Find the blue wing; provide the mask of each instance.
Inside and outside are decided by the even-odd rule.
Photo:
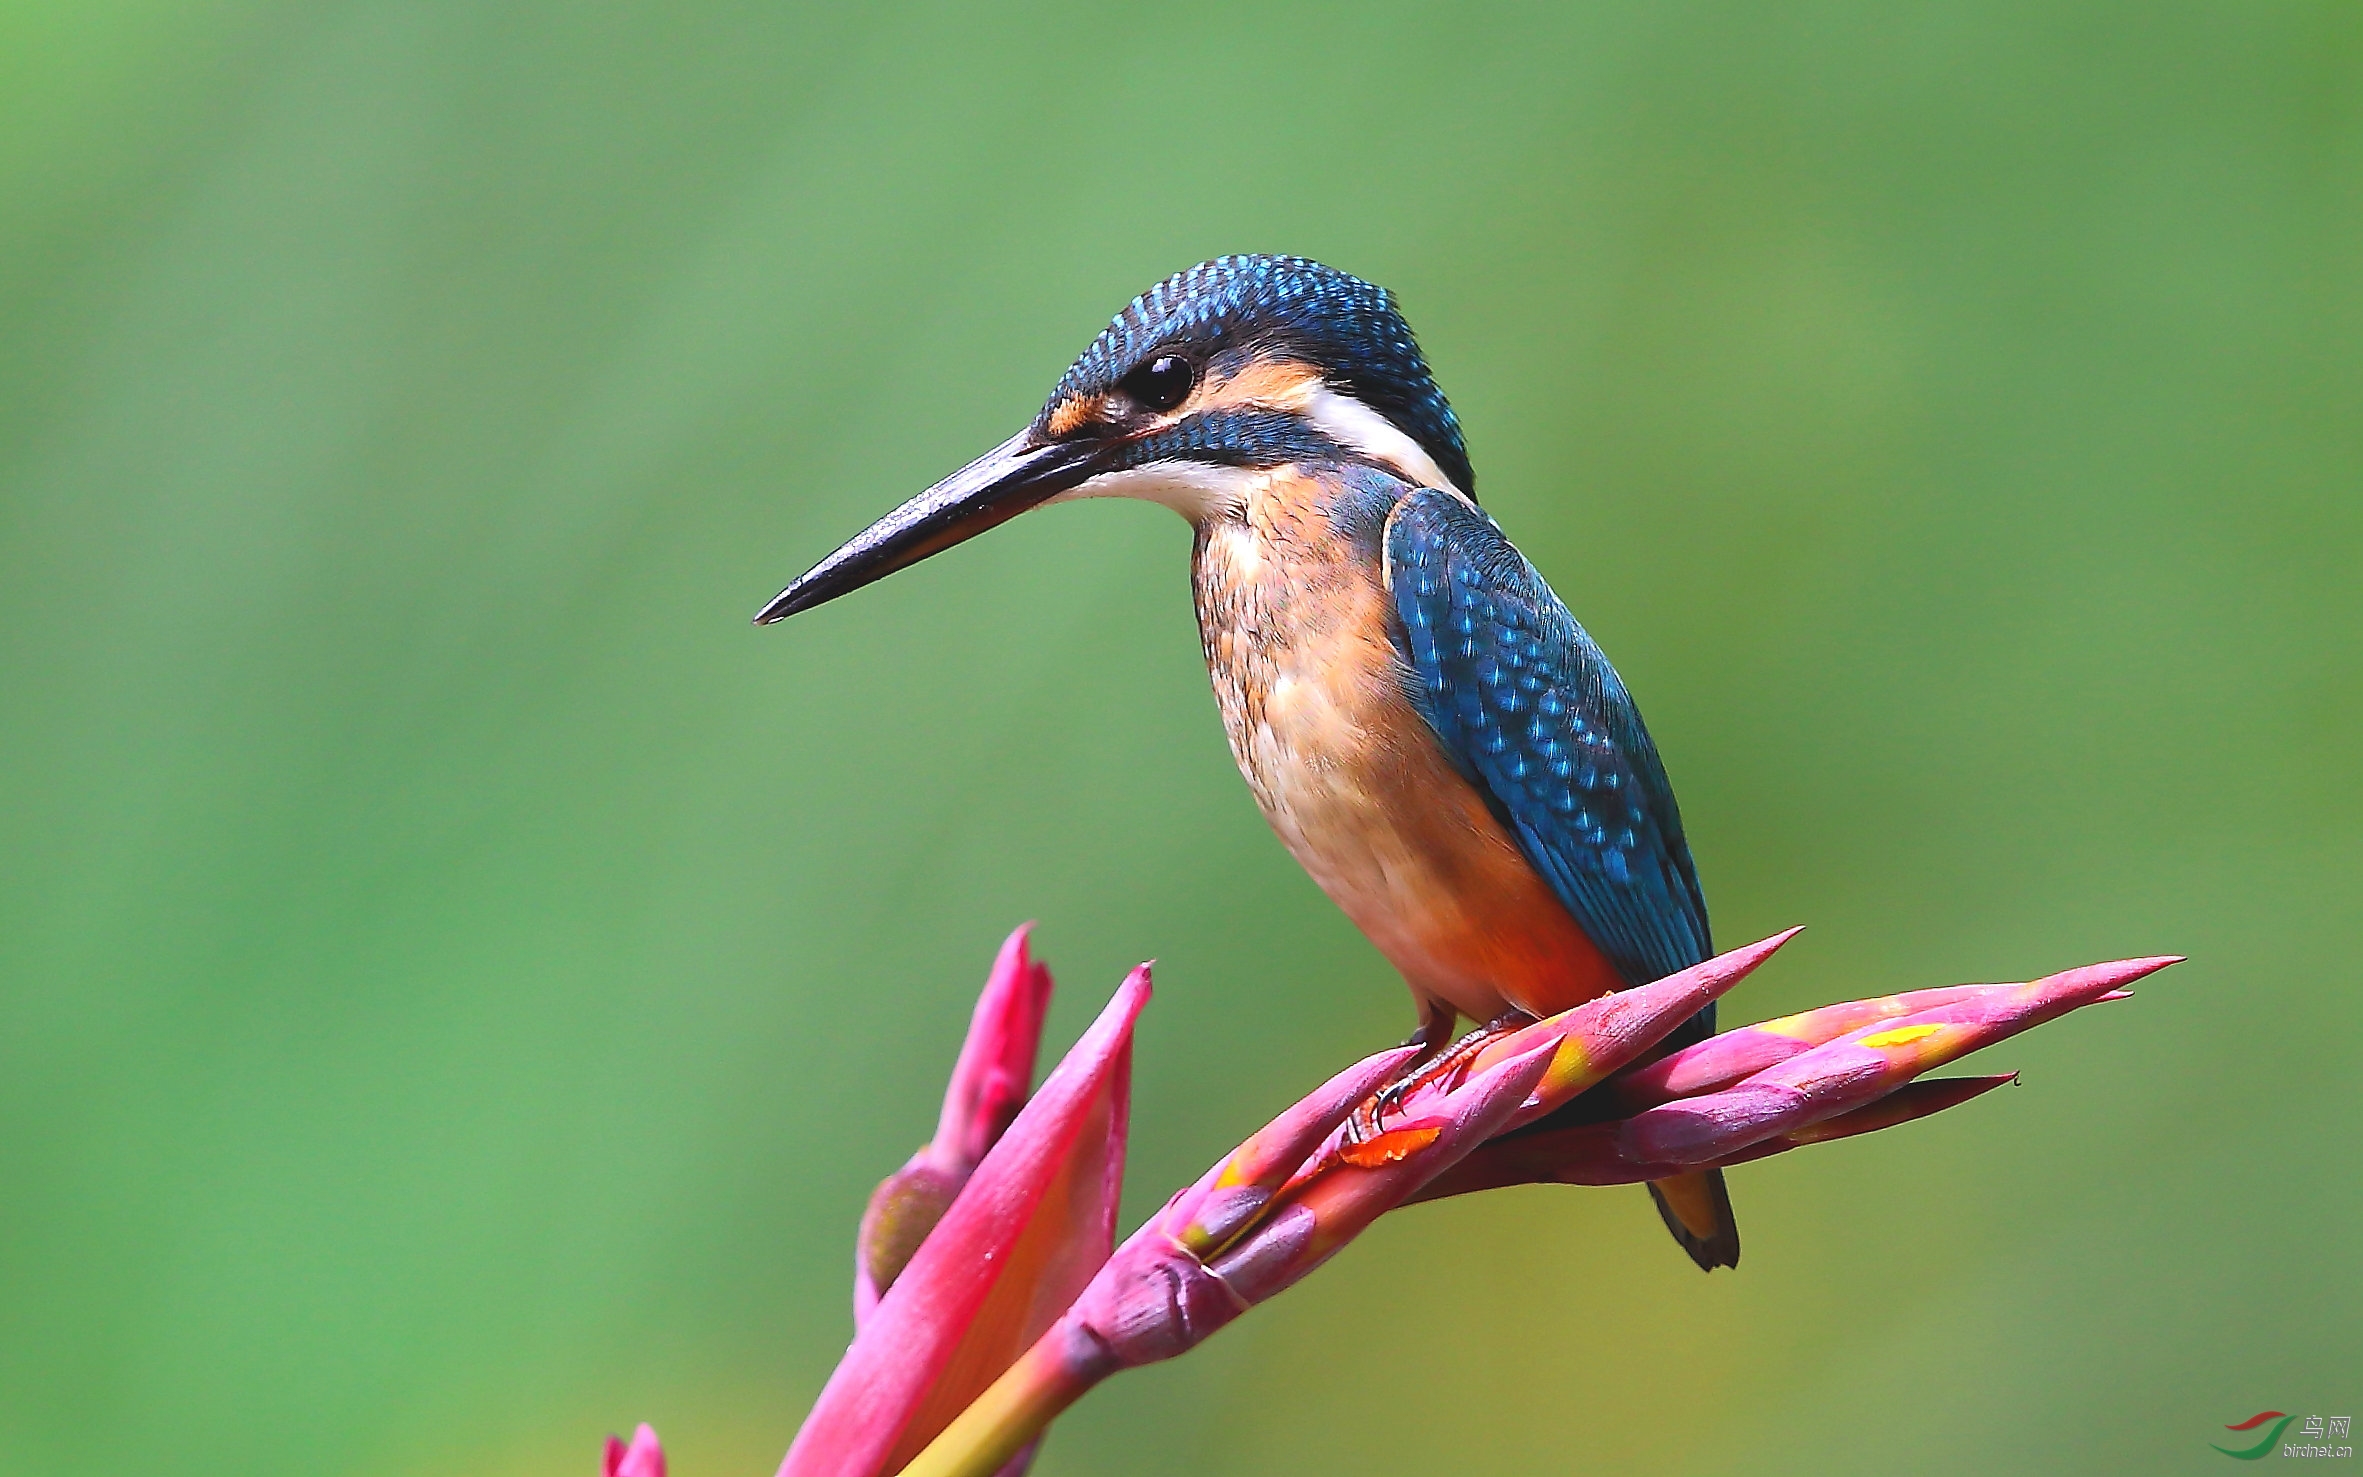
[[[1611,665],[1548,585],[1483,512],[1454,494],[1427,488],[1405,496],[1389,519],[1385,540],[1387,570],[1420,709],[1461,771],[1475,783],[1573,917],[1630,983],[1645,983],[1701,961],[1712,954],[1707,914],[1671,788],[1640,715]]]

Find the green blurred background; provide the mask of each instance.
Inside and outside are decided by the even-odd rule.
[[[2363,12],[2352,5],[1146,9],[16,0],[0,9],[0,1187],[0,1473],[590,1474],[603,1432],[654,1420],[684,1477],[769,1471],[848,1334],[849,1235],[866,1191],[925,1134],[974,989],[1002,933],[1029,916],[1062,981],[1054,1047],[1147,955],[1161,987],[1141,1033],[1130,1219],[1329,1068],[1409,1026],[1401,985],[1269,837],[1226,755],[1195,645],[1180,524],[1145,505],[1060,508],[776,631],[746,624],[775,588],[870,517],[1016,428],[1108,315],[1163,273],[1224,250],[1310,253],[1398,290],[1467,426],[1486,501],[1622,666],[1668,755],[1725,945],[1801,921],[1813,930],[1726,1006],[1733,1022],[1833,999],[2165,950],[2196,956],[2140,993],[1986,1054],[2026,1082],[1938,1121],[1737,1171],[1745,1267],[1701,1278],[1635,1192],[1534,1189],[1411,1211],[1187,1360],[1113,1381],[1060,1425],[1041,1473],[2210,1471],[2225,1422],[2363,1406],[2363,1016],[2350,944],[2363,872]]]

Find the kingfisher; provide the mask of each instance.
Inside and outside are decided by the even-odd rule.
[[[1422,1062],[1450,1057],[1459,1017],[1490,1034],[1677,971],[1712,956],[1707,910],[1667,773],[1626,685],[1551,587],[1475,500],[1475,479],[1458,421],[1389,291],[1301,256],[1225,255],[1176,273],[1133,300],[1069,367],[1025,429],[873,523],[790,584],[755,617],[765,625],[839,597],[1046,503],[1128,496],[1173,508],[1193,527],[1191,577],[1201,643],[1230,750],[1285,849],[1405,978],[1418,1011]],[[1720,1171],[1707,1169],[1650,1185],[1665,1226],[1702,1269],[1738,1264],[1737,1229]],[[1660,1049],[1700,1040],[1715,1029],[1711,1004]],[[1555,1121],[1607,1114],[1579,1096]]]

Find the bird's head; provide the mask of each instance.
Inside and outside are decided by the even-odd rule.
[[[1284,464],[1311,460],[1372,463],[1412,483],[1473,492],[1473,477],[1457,422],[1391,296],[1383,289],[1302,257],[1248,255],[1217,258],[1174,275],[1131,302],[1067,370],[1030,426],[880,519],[788,586],[755,619],[767,624],[840,596],[1054,499],[1123,495],[1164,503],[1196,521],[1238,506],[1254,478]]]

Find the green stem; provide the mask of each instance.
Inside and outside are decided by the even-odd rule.
[[[900,1477],[993,1477],[1009,1460],[1044,1431],[1050,1423],[1116,1367],[1112,1362],[1085,1367],[1067,1357],[1072,1342],[1063,1320],[1048,1331],[902,1470]]]

